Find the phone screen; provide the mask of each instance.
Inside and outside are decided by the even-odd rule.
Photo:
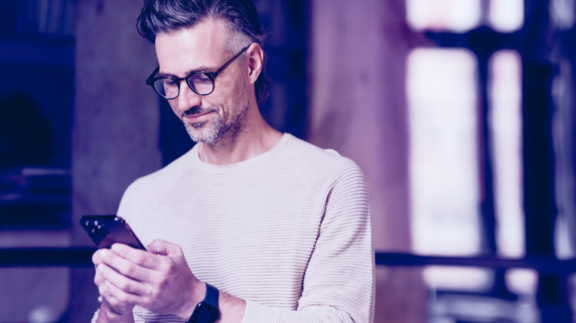
[[[108,215],[100,216],[90,215],[81,217],[80,223],[84,229],[99,248],[110,248],[115,243],[122,243],[138,249],[146,250],[146,249],[136,236],[126,221],[120,217],[115,215]]]

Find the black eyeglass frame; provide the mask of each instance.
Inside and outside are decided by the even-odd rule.
[[[242,49],[239,53],[238,53],[230,59],[214,72],[194,72],[183,78],[165,77],[153,77],[159,72],[159,66],[156,68],[146,81],[146,84],[152,87],[157,94],[164,98],[168,100],[176,99],[180,93],[180,85],[182,80],[186,80],[186,83],[191,90],[195,93],[202,96],[206,96],[212,94],[215,89],[215,78],[231,64],[235,60],[244,52],[250,47],[250,45]],[[176,83],[178,87],[178,92],[176,96],[172,98],[168,98],[159,93],[159,92],[154,85],[155,82],[161,79],[170,79]],[[212,90],[208,93],[204,94],[198,93],[190,83],[190,77],[197,75],[203,75],[207,76],[211,80],[212,84]]]

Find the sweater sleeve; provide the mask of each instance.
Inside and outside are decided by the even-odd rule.
[[[353,162],[349,162],[331,186],[326,197],[323,217],[315,247],[310,259],[304,276],[302,293],[295,311],[264,306],[247,300],[243,323],[326,322],[344,322],[367,323],[373,322],[375,293],[374,272],[374,255],[372,243],[368,191],[364,178],[359,168]]]

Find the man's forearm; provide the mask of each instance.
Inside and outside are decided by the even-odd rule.
[[[219,318],[215,323],[238,323],[242,322],[242,321],[246,307],[246,302],[239,298],[235,297],[223,292],[220,292],[219,299],[219,310],[220,314]]]
[[[96,323],[134,323],[134,319],[132,313],[125,315],[119,315],[114,313],[106,306],[106,302],[104,300],[101,305],[98,317]]]

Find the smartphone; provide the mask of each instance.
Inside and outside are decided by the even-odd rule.
[[[137,249],[147,250],[146,249],[136,236],[126,221],[120,217],[115,215],[108,215],[100,216],[92,215],[82,216],[80,223],[81,225],[94,242],[95,242],[99,249],[104,248],[110,248],[115,243],[120,243],[125,244]]]

